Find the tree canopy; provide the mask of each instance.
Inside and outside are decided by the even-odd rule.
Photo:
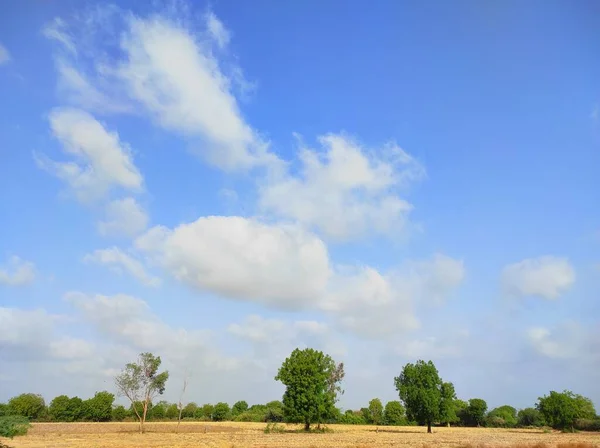
[[[305,430],[309,430],[311,423],[321,423],[334,414],[338,394],[343,393],[340,384],[344,376],[343,364],[336,364],[330,356],[310,348],[302,350],[296,348],[283,363],[275,379],[282,382],[286,387],[283,399],[283,411],[286,421],[304,423]]]
[[[444,383],[432,361],[419,360],[414,364],[410,363],[405,365],[400,376],[395,378],[395,384],[401,400],[404,404],[408,418],[416,421],[420,424],[427,424],[427,433],[431,433],[431,425],[437,421],[448,421],[451,402],[455,399],[454,388],[450,383]]]
[[[540,397],[537,406],[537,410],[539,410],[547,424],[556,429],[573,429],[577,419],[593,419],[596,414],[592,401],[580,395],[577,395],[570,391],[565,391],[561,393],[552,390],[548,396]]]

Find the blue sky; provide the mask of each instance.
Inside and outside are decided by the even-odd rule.
[[[344,408],[360,408],[372,398],[396,399],[393,378],[406,362],[431,358],[462,399],[482,397],[491,405],[529,406],[550,390],[573,389],[600,404],[600,390],[595,373],[600,367],[600,209],[600,46],[598,5],[593,2],[459,2],[434,4],[401,2],[275,2],[153,3],[123,2],[109,6],[75,1],[12,6],[0,19],[0,354],[4,368],[0,376],[0,401],[24,391],[85,396],[112,386],[112,375],[141,351],[160,353],[172,376],[165,398],[176,401],[184,372],[191,372],[189,401],[264,402],[281,397],[282,387],[272,379],[281,362],[295,346],[316,346],[346,364]]]

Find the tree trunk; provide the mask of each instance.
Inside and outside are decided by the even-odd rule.
[[[143,414],[141,421],[141,433],[144,433],[144,424],[146,419],[148,406],[148,401],[147,399],[144,403]]]
[[[427,423],[427,433],[432,433],[431,423],[429,420]]]
[[[309,431],[310,429],[310,421],[306,420],[305,423],[304,429],[305,431]]]

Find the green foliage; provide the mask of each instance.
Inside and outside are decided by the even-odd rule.
[[[124,406],[120,405],[119,405],[112,409],[112,420],[117,422],[121,422],[126,419],[129,415],[129,412],[126,410]]]
[[[455,391],[453,384],[448,382],[443,382],[441,388],[441,394],[442,398],[440,406],[440,423],[444,423],[448,424],[457,422],[459,419],[457,412],[457,403]]]
[[[115,398],[113,394],[106,391],[102,391],[96,393],[93,397],[83,402],[83,413],[85,420],[97,422],[103,422],[110,421],[112,417],[112,409]]]
[[[405,410],[400,401],[389,401],[386,405],[384,411],[384,424],[390,426],[400,426],[406,424]]]
[[[395,384],[401,399],[405,405],[408,418],[416,421],[420,424],[427,424],[428,432],[431,432],[431,425],[437,421],[445,421],[450,417],[446,414],[451,407],[450,403],[455,399],[454,390],[450,383],[443,383],[433,362],[425,362],[420,360],[413,364],[405,365],[401,374],[395,378]]]
[[[178,406],[175,404],[171,404],[166,407],[165,412],[165,417],[168,419],[173,420],[178,418],[179,412]]]
[[[209,421],[212,420],[212,415],[214,410],[214,406],[211,404],[205,404],[200,408],[198,409],[196,413],[196,417],[202,419]]]
[[[369,403],[369,407],[368,407],[370,415],[370,419],[372,424],[379,425],[383,424],[384,418],[384,409],[381,400],[377,398],[373,398]]]
[[[12,438],[16,436],[20,436],[26,434],[30,426],[29,420],[25,417],[20,415],[6,415],[1,417],[0,418],[0,437]]]
[[[575,420],[574,429],[582,431],[600,431],[600,418],[598,417],[594,419],[589,419],[581,418]]]
[[[2,417],[10,414],[10,409],[7,403],[0,403],[0,417]]]
[[[125,368],[115,379],[115,384],[120,394],[127,397],[132,404],[139,402],[144,404],[142,412],[139,412],[136,406],[132,406],[137,417],[140,423],[140,431],[143,432],[143,425],[147,416],[148,405],[157,394],[161,396],[164,392],[169,375],[167,371],[159,373],[158,370],[161,364],[161,360],[160,356],[155,356],[151,353],[141,353],[136,363],[128,363]]]
[[[43,417],[46,412],[46,407],[45,402],[42,396],[38,394],[29,393],[25,393],[18,396],[11,398],[8,403],[9,409],[9,414],[14,415],[19,415],[27,418],[31,420],[35,420]]]
[[[529,427],[531,426],[536,427],[540,427],[544,425],[544,420],[542,415],[538,409],[532,408],[526,408],[519,411],[517,417],[517,422],[518,426],[523,427]]]
[[[183,408],[182,413],[182,418],[189,418],[187,419],[194,418],[194,417],[198,408],[198,406],[195,402],[190,402]]]
[[[596,415],[594,407],[591,401],[587,398],[574,394],[570,391],[559,392],[551,391],[549,396],[540,397],[537,406],[546,423],[555,429],[574,429],[576,419],[594,419]]]
[[[467,426],[468,422],[467,423],[468,418],[466,414],[466,411],[468,407],[468,403],[466,401],[458,399],[454,399],[453,403],[458,424],[463,426]]]
[[[215,421],[224,421],[229,419],[230,417],[230,408],[228,404],[223,402],[222,402],[215,404],[212,415],[212,420]]]
[[[363,425],[367,424],[362,412],[358,411],[347,410],[344,414],[339,417],[339,424],[359,425]]]
[[[72,422],[81,420],[84,415],[84,403],[82,399],[78,397],[69,398],[67,395],[60,395],[52,400],[48,408],[48,415],[51,420],[62,422]]]
[[[308,348],[303,350],[295,349],[283,363],[275,379],[282,382],[286,387],[283,399],[283,412],[285,420],[291,422],[304,422],[304,430],[310,430],[310,423],[321,423],[335,415],[335,405],[338,395],[343,393],[340,384],[344,376],[343,364],[336,365],[332,358],[320,351]]]
[[[363,407],[359,411],[363,418],[366,424],[372,424],[371,416],[370,412],[368,408]]]
[[[268,422],[283,422],[284,418],[284,414],[283,403],[280,401],[277,400],[269,402],[266,406],[266,410],[263,421]]]
[[[515,408],[509,405],[505,405],[494,409],[488,413],[486,420],[486,426],[495,427],[515,427],[517,424],[517,412]]]
[[[467,426],[479,426],[484,423],[487,409],[487,403],[483,399],[475,398],[469,400],[467,408],[463,411],[463,417]]]
[[[160,401],[155,405],[149,406],[148,419],[155,420],[164,420],[166,417],[166,411],[170,404],[165,401]],[[141,405],[139,409],[142,409]]]
[[[235,417],[248,410],[249,407],[247,402],[242,400],[243,401],[239,401],[234,404],[231,410],[233,416]]]

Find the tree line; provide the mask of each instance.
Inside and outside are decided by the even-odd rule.
[[[192,402],[186,404],[155,400],[165,392],[168,371],[160,372],[161,358],[150,353],[142,353],[136,362],[129,363],[115,379],[116,393],[129,399],[129,406],[115,405],[115,394],[107,391],[98,392],[88,400],[64,395],[55,397],[47,406],[42,396],[31,393],[21,394],[0,405],[0,416],[21,416],[33,421],[79,422],[138,421],[142,432],[146,421],[190,420],[203,421],[274,422],[302,423],[308,432],[314,424],[387,425],[393,426],[414,425],[426,426],[429,433],[434,426],[540,427],[545,426],[563,430],[600,430],[600,419],[590,399],[567,391],[560,392],[552,391],[546,396],[540,397],[535,406],[519,410],[509,405],[504,405],[488,411],[487,403],[482,398],[471,398],[467,402],[457,398],[453,384],[442,380],[433,362],[420,360],[406,365],[393,381],[400,400],[389,401],[384,405],[380,399],[374,398],[364,407],[358,410],[342,410],[336,405],[343,391],[341,384],[345,375],[343,363],[337,364],[328,354],[308,348],[303,350],[297,349],[284,361],[274,378],[286,386],[282,400],[249,406],[247,402],[242,400],[230,405],[224,402],[200,405]]]

